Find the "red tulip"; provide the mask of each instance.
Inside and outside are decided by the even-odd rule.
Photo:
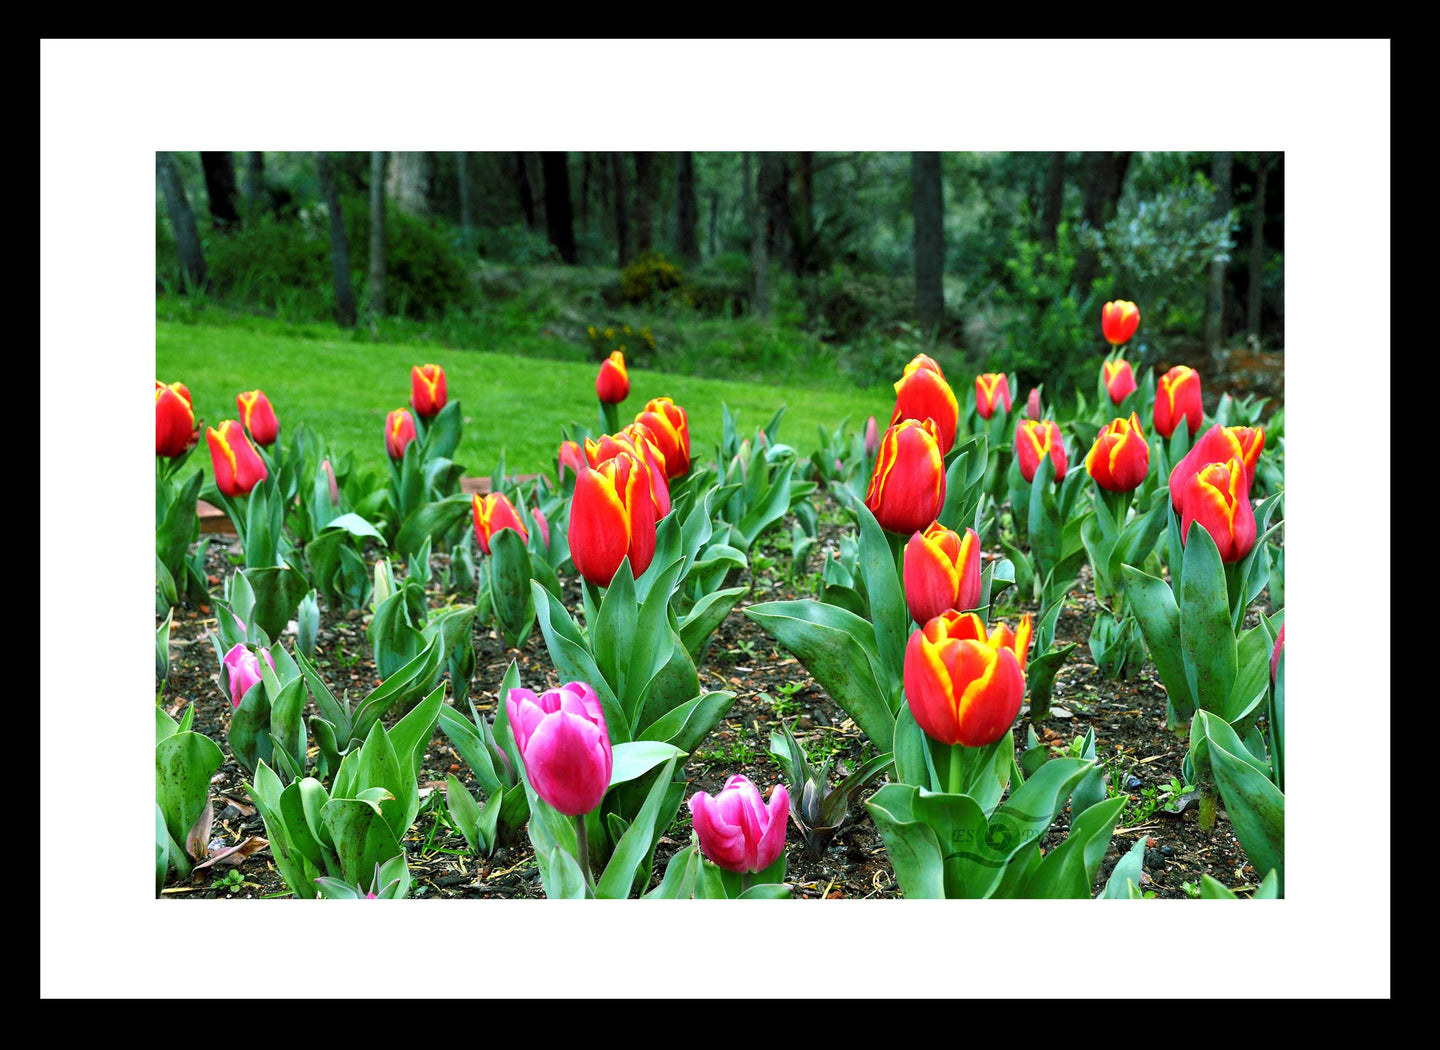
[[[412,367],[412,394],[411,405],[422,419],[431,419],[443,409],[447,402],[446,377],[442,367],[433,363]]]
[[[712,799],[706,792],[696,792],[689,800],[692,822],[703,854],[722,869],[737,873],[753,873],[765,870],[779,859],[784,849],[790,801],[787,787],[780,783],[772,787],[768,808],[758,788],[744,775],[736,774],[727,779],[721,791]]]
[[[1113,404],[1119,405],[1128,395],[1137,389],[1137,385],[1130,362],[1123,359],[1102,362],[1102,379]]]
[[[977,614],[951,611],[934,618],[912,634],[907,645],[904,666],[904,686],[907,703],[918,724],[927,735],[946,744],[979,747],[996,742],[1008,732],[1020,708],[1025,689],[1024,663],[1033,631],[1028,613],[1015,634],[1002,624],[989,634]]]
[[[224,420],[218,429],[207,428],[207,441],[210,449],[217,488],[226,496],[231,498],[248,494],[268,475],[265,464],[246,436],[242,425],[237,420]]]
[[[584,682],[571,682],[537,696],[531,689],[513,688],[506,698],[507,714],[528,780],[538,796],[557,811],[569,817],[584,815],[597,807],[607,792],[613,769],[613,752],[601,703],[593,687]]]
[[[1265,442],[1264,428],[1228,427],[1216,424],[1204,433],[1188,453],[1177,463],[1168,480],[1172,503],[1178,513],[1180,509],[1179,489],[1181,480],[1198,471],[1208,463],[1225,462],[1232,458],[1239,459],[1245,466],[1247,492],[1253,484],[1257,464]]]
[[[1011,410],[1012,399],[1007,376],[1003,373],[987,373],[976,377],[976,408],[981,417],[988,420],[993,416],[997,403],[1003,401],[1004,410],[1007,414]]]
[[[947,453],[953,445],[958,427],[959,407],[955,396],[936,363],[926,355],[920,354],[907,365],[900,381],[895,382],[896,402],[890,425],[909,419],[921,421],[931,417],[937,424],[941,455]]]
[[[1203,419],[1200,378],[1198,372],[1188,366],[1176,365],[1159,378],[1154,407],[1154,422],[1156,430],[1168,441],[1184,417],[1191,437],[1197,432]]]
[[[156,456],[175,457],[184,452],[198,441],[198,431],[195,422],[190,393],[183,383],[163,384],[156,380]]]
[[[405,449],[417,436],[415,425],[410,413],[404,408],[394,410],[387,414],[385,426],[385,438],[387,454],[395,461],[403,458]]]
[[[648,478],[657,521],[670,512],[671,504],[665,458],[651,438],[651,431],[643,425],[630,424],[618,435],[603,435],[598,441],[586,438],[585,455],[589,466],[594,467],[620,453],[627,453],[637,458],[645,468]]]
[[[261,390],[258,389],[237,394],[236,401],[241,421],[253,440],[260,445],[268,447],[276,440],[279,430],[279,424],[273,409],[266,395]]]
[[[1118,418],[1107,424],[1101,429],[1085,461],[1087,471],[1101,488],[1115,492],[1128,492],[1138,487],[1148,474],[1150,450],[1136,413],[1132,412],[1128,419]]]
[[[636,456],[622,452],[592,468],[586,467],[580,470],[571,504],[568,533],[571,556],[577,570],[588,581],[597,586],[609,586],[623,559],[629,556],[632,574],[639,577],[648,567],[654,555],[656,536],[655,508],[645,467]]]
[[[1022,475],[1026,482],[1033,482],[1041,459],[1048,453],[1052,461],[1056,482],[1063,480],[1068,468],[1068,459],[1058,425],[1054,420],[1038,422],[1023,418],[1017,426],[1015,437],[1015,455]]]
[[[1140,322],[1140,314],[1136,305],[1132,302],[1120,300],[1106,303],[1102,308],[1102,331],[1107,341],[1116,346],[1124,344],[1132,337]]]
[[[635,418],[634,422],[648,428],[651,432],[652,439],[665,458],[667,477],[672,479],[688,472],[690,465],[690,439],[687,413],[668,397],[652,398]]]
[[[548,551],[550,544],[550,536],[547,518],[539,508],[534,508],[531,513],[534,523],[540,534],[542,544]]]
[[[938,428],[932,418],[921,422],[906,420],[889,428],[881,440],[865,503],[882,527],[889,531],[907,535],[928,527],[936,518],[944,503],[945,481],[943,456],[940,450]]]
[[[1040,393],[1039,387],[1033,387],[1030,392],[1027,399],[1026,412],[1027,418],[1037,422],[1041,421],[1042,415]]]
[[[523,540],[528,540],[528,533],[514,506],[503,493],[491,493],[483,497],[478,494],[472,495],[472,515],[477,543],[487,556],[491,553],[490,539],[495,533],[504,529],[511,529],[519,534]]]
[[[601,364],[596,380],[596,392],[600,401],[607,404],[618,404],[628,397],[630,390],[630,384],[623,353],[617,349]]]
[[[1204,527],[1218,548],[1223,562],[1234,563],[1244,558],[1256,543],[1257,527],[1249,496],[1245,465],[1238,459],[1232,459],[1225,463],[1210,463],[1180,482],[1181,544],[1187,543],[1191,524],[1197,521]]]
[[[979,602],[981,586],[980,544],[973,529],[966,528],[964,538],[936,522],[922,533],[917,531],[907,543],[904,554],[903,573],[906,602],[913,620],[921,625],[947,611],[973,609]]]
[[[563,486],[564,474],[567,468],[577,477],[582,467],[586,465],[585,457],[576,441],[566,440],[560,445],[558,460],[558,480]]]

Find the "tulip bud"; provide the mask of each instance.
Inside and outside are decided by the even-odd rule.
[[[979,747],[996,742],[1008,732],[1019,710],[1025,692],[1024,662],[1033,629],[1028,613],[1014,634],[1003,624],[988,634],[978,615],[953,611],[935,617],[911,635],[906,650],[904,666],[904,690],[913,717],[927,735],[946,744]]]
[[[163,384],[156,380],[156,456],[174,457],[181,454],[198,441],[198,430],[195,423],[190,393],[184,384],[178,382],[170,385]]]
[[[737,774],[727,779],[721,791],[713,799],[705,792],[694,793],[688,804],[702,853],[721,868],[736,873],[753,873],[765,870],[777,861],[783,852],[790,804],[788,790],[782,783],[772,787],[768,807],[758,788],[743,775]]]
[[[539,532],[542,544],[547,551],[550,545],[550,536],[547,518],[539,508],[534,508],[531,512],[534,523]]]
[[[559,449],[558,464],[558,481],[563,487],[564,479],[564,474],[567,468],[577,477],[581,469],[585,464],[585,458],[578,444],[574,441],[568,440],[562,442]]]
[[[1040,389],[1037,387],[1031,389],[1027,399],[1026,415],[1030,420],[1038,422],[1042,419],[1040,396]]]
[[[1107,341],[1116,346],[1124,344],[1132,337],[1140,322],[1140,314],[1137,306],[1132,302],[1119,300],[1105,303],[1102,309],[1102,331]]]
[[[233,709],[238,709],[249,690],[263,679],[257,657],[246,645],[238,643],[225,654],[222,662],[226,671],[226,680],[228,684],[228,695]],[[274,661],[268,649],[260,649],[266,660],[274,671]]]
[[[236,401],[241,421],[251,437],[258,444],[267,447],[274,443],[278,435],[279,424],[273,409],[266,395],[260,389],[237,394]]]
[[[924,529],[934,522],[944,503],[945,493],[944,461],[939,446],[939,434],[934,420],[928,418],[923,423],[908,419],[888,428],[881,440],[865,503],[883,529],[905,535]]]
[[[632,574],[639,577],[650,564],[654,554],[656,539],[656,515],[645,468],[635,456],[622,452],[592,468],[586,467],[579,472],[571,504],[568,534],[571,556],[577,571],[588,581],[597,586],[609,586],[623,559],[629,556]]]
[[[267,469],[264,462],[249,441],[238,421],[225,419],[218,429],[207,428],[207,442],[210,449],[216,485],[222,494],[231,498],[249,494],[267,475]]]
[[[979,602],[981,587],[980,544],[974,530],[966,528],[964,538],[936,522],[923,532],[916,532],[907,543],[904,554],[903,572],[906,601],[912,618],[916,623],[924,624],[945,611],[973,609]]]
[[[667,397],[651,399],[633,421],[650,429],[652,439],[661,452],[665,460],[667,477],[672,479],[688,472],[690,465],[690,439],[687,413]]]
[[[1188,366],[1176,365],[1159,378],[1154,407],[1154,422],[1156,430],[1167,440],[1171,438],[1183,417],[1192,438],[1198,430],[1203,418],[1200,378],[1198,372]]]
[[[492,493],[483,497],[478,494],[472,494],[472,514],[477,544],[487,556],[491,553],[490,540],[494,533],[508,528],[517,532],[523,539],[528,541],[528,533],[511,501],[501,493]]]
[[[1210,463],[1180,482],[1181,541],[1186,544],[1192,522],[1199,521],[1215,543],[1223,562],[1232,563],[1244,559],[1256,542],[1257,526],[1250,500],[1245,467],[1240,459],[1232,459],[1224,463]]]
[[[864,435],[864,449],[867,457],[873,457],[878,451],[880,440],[876,419],[873,415],[867,419]]]
[[[987,373],[976,377],[976,403],[977,411],[981,417],[988,420],[993,416],[997,403],[1003,402],[1004,410],[1008,414],[1013,403],[1007,376],[1003,373]]]
[[[632,422],[617,435],[603,435],[599,440],[587,439],[585,445],[585,458],[591,468],[619,454],[626,453],[638,459],[645,468],[648,479],[657,522],[670,512],[671,504],[665,458],[652,439],[650,429]]]
[[[1068,468],[1068,459],[1058,425],[1054,420],[1038,422],[1023,418],[1017,426],[1015,437],[1015,455],[1022,475],[1027,483],[1033,482],[1040,460],[1047,454],[1051,456],[1056,482],[1063,480]]]
[[[1107,424],[1101,429],[1085,461],[1086,470],[1101,488],[1114,492],[1128,492],[1138,487],[1148,474],[1149,456],[1149,445],[1141,429],[1137,414],[1132,412],[1128,419],[1118,418]]]
[[[337,479],[333,469],[328,459],[323,459],[321,465],[327,479],[328,491],[330,501],[333,507],[338,507],[340,504],[340,497]]]
[[[506,702],[510,724],[529,783],[539,797],[563,815],[574,817],[588,813],[600,804],[608,788],[613,768],[613,754],[601,703],[594,689],[587,683],[573,682],[537,695],[525,687],[510,690]]]
[[[907,419],[922,421],[927,418],[934,419],[937,425],[941,455],[947,453],[953,445],[958,427],[959,407],[955,396],[936,363],[926,355],[920,354],[905,367],[901,380],[895,383],[896,405],[890,421],[892,425]]]
[[[1102,379],[1112,403],[1118,405],[1131,393],[1137,389],[1137,385],[1130,362],[1123,359],[1102,362]]]
[[[618,350],[611,353],[601,365],[596,380],[596,392],[600,401],[607,404],[618,404],[628,397],[630,390],[630,384],[623,353]]]
[[[1200,438],[1186,455],[1177,463],[1168,480],[1172,503],[1178,513],[1180,509],[1179,493],[1181,480],[1197,472],[1206,464],[1238,459],[1244,464],[1247,490],[1253,485],[1257,464],[1265,442],[1264,429],[1239,426],[1229,428],[1216,423]]]
[[[405,449],[417,436],[415,425],[409,412],[403,408],[394,410],[387,414],[385,426],[385,439],[387,453],[392,460],[399,460],[403,458]]]
[[[412,367],[412,392],[411,405],[422,419],[431,419],[443,409],[447,402],[446,377],[442,367],[433,363]]]
[[[1278,668],[1283,648],[1285,636],[1285,626],[1283,621],[1272,652],[1271,664],[1270,666],[1272,682],[1275,680],[1278,674]]]

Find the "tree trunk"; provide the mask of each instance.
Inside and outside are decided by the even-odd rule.
[[[1212,368],[1217,368],[1223,363],[1224,347],[1225,278],[1227,262],[1218,260],[1211,263],[1209,292],[1207,298],[1205,326],[1206,349]],[[1233,156],[1232,152],[1216,151],[1212,158],[1212,181],[1216,189],[1215,217],[1228,216],[1232,205],[1232,178]]]
[[[594,180],[592,153],[587,151],[582,154],[582,174],[579,199],[578,219],[581,230],[589,233],[589,201]]]
[[[534,230],[536,226],[536,217],[534,205],[534,198],[528,173],[525,155],[522,151],[514,153],[515,161],[516,181],[521,211],[527,229]]]
[[[753,193],[745,193],[750,205],[749,220],[751,229],[752,311],[759,317],[767,317],[769,309],[768,284],[767,231],[766,210],[761,203],[759,188]],[[745,151],[742,155],[743,161],[743,178],[748,191],[751,181],[751,154]]]
[[[941,155],[937,152],[914,152],[912,156],[912,211],[914,223],[913,243],[916,293],[916,313],[927,338],[933,341],[943,320],[944,305],[943,292],[944,237],[943,232],[943,189],[941,175]]]
[[[720,194],[718,190],[712,190],[709,226],[709,257],[714,258],[718,252],[718,228],[720,204]]]
[[[611,152],[609,156],[612,181],[617,247],[617,265],[622,269],[632,260],[632,250],[627,205],[628,187],[623,153]]]
[[[677,222],[676,253],[683,262],[693,265],[699,262],[699,249],[695,230],[698,211],[694,176],[693,153],[680,151],[677,155]]]
[[[635,224],[637,249],[642,254],[654,248],[654,217],[657,194],[655,156],[653,152],[634,152],[636,178],[636,213]]]
[[[1264,231],[1268,174],[1274,160],[1274,154],[1261,152],[1257,157],[1256,187],[1252,207],[1252,232],[1249,263],[1248,327],[1250,338],[1258,348],[1262,335],[1263,278],[1265,249]]]
[[[1057,232],[1063,209],[1064,195],[1064,172],[1066,156],[1065,151],[1051,152],[1050,161],[1047,172],[1037,233],[1039,241],[1047,250],[1053,250],[1056,244]]]
[[[1129,152],[1100,151],[1084,153],[1085,190],[1082,220],[1096,230],[1102,230],[1112,214],[1123,189],[1123,182],[1131,157]],[[1089,295],[1098,267],[1098,255],[1094,250],[1082,249],[1078,255],[1073,281],[1081,300]]]
[[[264,153],[260,151],[247,152],[247,167],[245,184],[246,222],[253,223],[260,213],[264,191]]]
[[[576,263],[576,249],[573,226],[568,169],[568,154],[564,152],[541,152],[541,157],[544,181],[545,209],[547,220],[547,237],[566,263],[572,265]]]
[[[814,211],[814,151],[801,151],[797,153],[796,180],[796,192],[798,240],[795,246],[796,273],[807,272],[814,270],[813,262],[815,250]]]
[[[473,225],[473,221],[468,174],[467,170],[469,152],[456,152],[458,186],[461,208],[461,222],[462,230],[468,232]]]
[[[356,306],[351,280],[347,237],[336,184],[328,155],[318,151],[315,155],[322,196],[328,210],[331,241],[331,256],[336,302],[336,320],[341,327],[353,328],[356,320]]]
[[[166,202],[167,212],[177,241],[177,250],[187,292],[193,289],[203,289],[208,283],[208,273],[196,223],[171,153],[163,151],[156,151],[157,178]]]
[[[386,265],[385,260],[386,232],[386,174],[388,155],[385,151],[376,151],[371,153],[369,260],[368,297],[372,318],[384,316],[386,311],[385,294]]]
[[[766,219],[767,255],[794,271],[794,258],[790,219],[788,165],[784,154],[779,152],[766,152],[761,155],[759,193]]]
[[[430,154],[422,152],[395,152],[390,155],[388,196],[396,201],[401,210],[409,215],[424,216],[430,213],[430,197],[433,166]]]
[[[200,155],[213,227],[221,232],[232,233],[240,226],[240,215],[238,209],[238,194],[233,151],[201,151]]]

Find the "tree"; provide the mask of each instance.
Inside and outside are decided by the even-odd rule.
[[[386,266],[385,257],[386,235],[386,173],[388,153],[374,150],[371,155],[368,299],[372,318],[385,316],[385,288]]]
[[[814,210],[814,191],[815,155],[813,151],[799,151],[796,155],[797,160],[795,174],[796,190],[795,201],[797,214],[796,227],[795,261],[797,274],[812,271],[816,245]]]
[[[238,194],[233,155],[231,151],[201,151],[200,155],[213,227],[228,234],[239,228]]]
[[[637,247],[640,254],[654,249],[654,222],[657,197],[657,185],[655,156],[654,152],[634,152],[636,178],[636,214],[635,223]]]
[[[632,255],[627,205],[628,189],[624,158],[620,152],[610,152],[609,157],[612,179],[614,211],[617,245],[617,264],[621,269],[630,262]]]
[[[1207,297],[1205,319],[1205,338],[1207,354],[1212,366],[1218,366],[1223,360],[1224,316],[1225,302],[1223,296],[1228,255],[1211,262],[1209,293]],[[1211,178],[1216,190],[1215,213],[1217,217],[1228,216],[1232,206],[1232,180],[1233,152],[1218,151],[1213,154]]]
[[[577,261],[570,196],[570,187],[568,169],[568,156],[566,152],[541,152],[541,158],[543,171],[547,233],[548,240],[556,248],[564,262],[573,265]]]
[[[767,254],[793,271],[795,258],[791,233],[789,194],[789,170],[785,155],[779,152],[766,152],[761,154],[758,190],[765,214]]]
[[[264,191],[264,153],[260,151],[249,151],[247,155],[247,165],[245,185],[246,223],[253,223],[260,213]]]
[[[458,186],[461,206],[461,222],[462,230],[467,233],[473,227],[470,189],[467,169],[469,153],[465,152],[456,152]]]
[[[393,152],[390,157],[387,192],[389,197],[395,199],[402,211],[410,215],[423,216],[430,214],[430,200],[434,168],[432,154],[424,152]]]
[[[941,155],[937,152],[914,152],[912,156],[912,211],[914,222],[913,244],[916,294],[916,311],[921,327],[929,338],[933,338],[943,320],[944,207],[941,174]]]
[[[679,152],[677,156],[677,179],[676,183],[677,203],[677,222],[676,251],[679,258],[684,262],[692,265],[699,262],[699,249],[696,237],[697,207],[693,158],[692,152]]]
[[[751,242],[752,299],[754,313],[761,317],[767,316],[769,309],[768,284],[767,233],[766,210],[762,205],[758,187],[755,192],[745,194],[749,213],[748,218],[752,234]],[[742,155],[744,185],[748,192],[751,182],[751,154],[745,151]]]
[[[348,243],[334,175],[328,154],[318,151],[315,155],[322,198],[328,211],[331,240],[331,256],[336,304],[336,320],[341,327],[353,328],[356,321],[356,305],[351,282]]]
[[[1256,182],[1251,217],[1252,232],[1249,265],[1248,310],[1248,327],[1250,338],[1258,345],[1262,335],[1263,276],[1265,258],[1264,228],[1266,216],[1266,193],[1269,174],[1279,155],[1272,152],[1260,152],[1257,158]]]
[[[536,217],[534,205],[534,198],[529,179],[525,154],[517,151],[514,155],[515,161],[515,176],[521,211],[527,229],[534,230],[536,226]]]
[[[1066,156],[1065,151],[1051,152],[1047,171],[1037,233],[1038,239],[1047,250],[1054,249],[1064,201],[1064,172]]]
[[[1085,185],[1082,221],[1096,230],[1101,230],[1114,212],[1120,197],[1131,156],[1131,152],[1085,152],[1083,159]],[[1078,254],[1073,281],[1081,300],[1089,294],[1098,268],[1098,256],[1092,248],[1082,248]]]
[[[167,212],[177,241],[177,249],[185,284],[185,291],[204,288],[208,283],[208,273],[195,220],[171,152],[156,151],[157,177],[166,202]]]

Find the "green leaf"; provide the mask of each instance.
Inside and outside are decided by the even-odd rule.
[[[1188,720],[1195,709],[1195,700],[1186,670],[1186,662],[1181,650],[1181,615],[1171,588],[1163,581],[1127,565],[1122,568],[1127,599],[1144,636],[1148,650],[1167,692],[1171,704],[1183,720]]]
[[[472,851],[480,851],[482,842],[476,832],[480,822],[481,809],[465,787],[452,773],[447,776],[445,796],[448,810],[452,819],[465,837],[467,844]]]
[[[184,843],[191,828],[202,812],[209,797],[210,778],[224,761],[222,749],[207,737],[195,732],[175,733],[160,741],[155,746],[156,778],[156,801],[163,813],[167,830],[175,843]]]
[[[624,899],[628,896],[640,864],[649,853],[655,832],[656,819],[674,772],[678,757],[670,757],[649,792],[639,813],[620,839],[596,888],[596,897],[603,899]]]
[[[1128,885],[1139,887],[1147,838],[1145,834],[1141,834],[1134,844],[1116,864],[1104,889],[1096,899],[1129,899]]]
[[[1196,714],[1196,723],[1208,746],[1208,759],[1236,835],[1257,872],[1275,870],[1282,895],[1284,882],[1284,796],[1269,779],[1266,765],[1249,754],[1231,727],[1221,719],[1202,711]]]
[[[904,657],[910,621],[902,584],[894,555],[883,531],[871,512],[862,505],[857,510],[860,526],[860,565],[870,603],[869,610],[879,658],[876,664],[877,679],[891,688],[903,680]],[[890,750],[882,745],[881,750]]]
[[[703,694],[674,708],[644,729],[640,735],[641,740],[666,742],[686,753],[692,753],[729,711],[735,700],[735,693],[719,691]]]
[[[880,833],[904,897],[908,899],[944,899],[946,895],[944,857],[936,832],[926,823],[917,818],[915,808],[921,788],[906,784],[885,784],[865,804]],[[974,816],[983,824],[984,815],[970,801]]]
[[[1237,672],[1236,644],[1231,622],[1224,568],[1216,545],[1203,526],[1195,522],[1188,533],[1184,556],[1183,584],[1179,593],[1181,650],[1187,678],[1199,708],[1217,713],[1224,712]]]
[[[1091,807],[1078,817],[1072,817],[1072,825],[1065,841],[1046,856],[1026,881],[1020,897],[1050,899],[1058,898],[1087,899],[1091,898],[1091,888],[1110,840],[1115,823],[1128,800],[1122,797],[1106,800]]]
[[[562,681],[583,681],[592,685],[600,699],[612,741],[617,743],[629,739],[628,720],[611,686],[600,670],[578,627],[559,601],[537,582],[531,584],[535,604],[537,621],[541,629],[551,661]]]
[[[332,838],[344,880],[348,883],[368,885],[376,866],[403,852],[403,848],[383,816],[376,812],[376,806],[366,799],[330,799],[323,809],[324,822]]]
[[[532,560],[519,533],[512,529],[503,529],[490,536],[491,552],[487,560],[492,607],[502,634],[510,647],[518,646],[534,622],[535,612],[531,583],[533,573]]]
[[[632,780],[646,773],[661,763],[686,754],[682,750],[670,744],[659,741],[634,741],[613,746],[613,760],[610,787]]]
[[[392,548],[406,558],[416,553],[428,538],[445,535],[459,523],[471,512],[472,498],[465,494],[456,494],[416,507],[404,518]],[[423,477],[417,473],[415,484],[417,492],[423,486]]]

